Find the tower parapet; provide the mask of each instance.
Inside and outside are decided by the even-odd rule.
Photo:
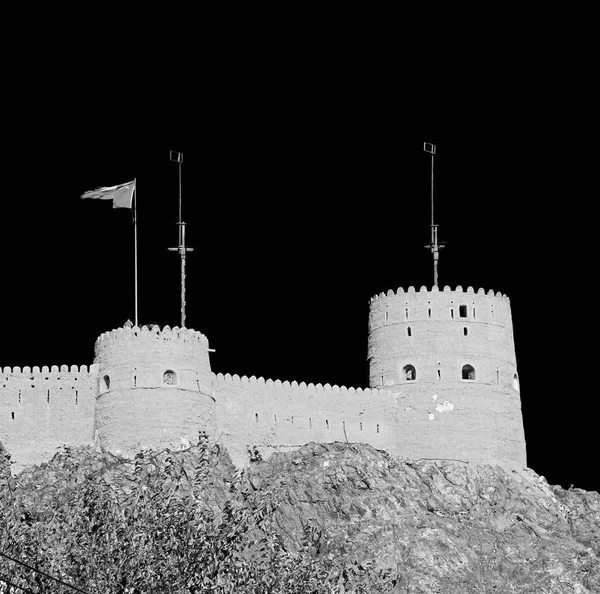
[[[443,291],[434,286],[430,291],[426,288],[391,291],[372,298],[370,302],[368,349],[370,386],[387,388],[397,393],[410,425],[418,430],[411,435],[420,435],[413,444],[399,445],[399,452],[405,451],[407,455],[446,457],[525,463],[525,448],[510,303],[508,296],[490,291],[445,287]]]
[[[176,447],[196,439],[199,429],[214,431],[215,407],[207,338],[194,330],[155,326],[149,329],[145,326],[118,329],[101,335],[96,342],[94,363],[98,366],[95,424],[95,438],[101,446],[112,451],[129,454],[144,447]]]

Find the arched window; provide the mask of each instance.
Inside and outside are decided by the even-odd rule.
[[[513,385],[514,389],[518,392],[520,391],[520,387],[518,375],[517,373],[514,373],[513,381]]]
[[[104,375],[102,379],[102,388],[105,392],[106,391],[110,390],[110,378],[108,375]]]
[[[475,375],[475,370],[471,365],[467,364],[462,367],[462,379],[465,380],[475,380],[476,374]]]
[[[414,366],[410,364],[403,366],[403,376],[406,381],[412,381],[416,380],[416,370]]]
[[[177,381],[176,373],[172,370],[166,370],[163,375],[163,384],[168,385],[176,385]]]

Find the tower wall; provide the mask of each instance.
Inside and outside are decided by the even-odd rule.
[[[407,292],[402,289],[372,298],[370,306],[368,348],[370,387],[386,387],[398,395],[397,419],[399,423],[397,454],[413,457],[447,457],[482,462],[526,463],[525,446],[509,298],[503,295],[468,288],[466,292],[459,286],[454,292],[447,286],[441,292],[435,286],[430,292],[423,286],[418,293],[411,286]]]
[[[109,450],[129,455],[144,447],[179,447],[197,439],[199,429],[215,434],[215,401],[213,393],[213,376],[210,369],[207,338],[200,333],[192,330],[165,327],[162,331],[156,326],[150,330],[145,327],[121,328],[98,337],[95,348],[95,363],[98,367],[96,408],[94,425],[96,443]]]

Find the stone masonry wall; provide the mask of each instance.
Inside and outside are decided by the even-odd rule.
[[[48,367],[3,368],[0,372],[0,439],[16,461],[14,470],[18,471],[27,465],[49,460],[62,445],[92,444],[94,416],[96,367],[92,365],[89,369],[84,365],[80,367],[63,365]]]
[[[390,388],[398,397],[398,450],[412,457],[453,458],[481,462],[505,462],[520,465],[526,465],[526,453],[509,298],[499,293],[475,291],[470,287],[465,292],[460,286],[453,290],[446,286],[442,292],[435,287],[429,292],[427,288],[390,291],[373,298],[370,305],[368,347],[370,385]],[[466,365],[472,367],[473,376],[463,377],[463,369]]]
[[[96,342],[95,361],[98,367],[98,380],[95,419],[95,437],[99,445],[114,452],[130,454],[144,447],[179,447],[197,439],[199,429],[214,434],[215,401],[208,351],[208,340],[204,335],[192,329],[145,327],[122,328],[102,334]]]
[[[248,461],[247,447],[256,446],[264,454],[279,449],[293,448],[312,441],[319,442],[345,441],[371,443],[375,448],[388,449],[394,447],[396,428],[394,420],[395,396],[388,390],[357,389],[335,386],[271,380],[217,374],[215,378],[215,392],[217,396],[217,441],[225,444],[236,464],[246,465]]]

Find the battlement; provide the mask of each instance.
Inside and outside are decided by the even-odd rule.
[[[395,293],[392,288],[386,292],[382,292],[372,297],[369,301],[370,304],[380,299],[390,297],[397,295],[413,294],[417,293],[421,294],[426,293],[436,294],[437,293],[450,293],[463,294],[464,293],[462,286],[458,285],[454,291],[450,286],[446,285],[441,292],[437,286],[433,286],[430,291],[426,286],[421,286],[418,292],[416,290],[414,286],[409,286],[406,291],[400,286]],[[479,288],[476,294],[479,295],[484,295],[504,301],[510,301],[507,295],[500,292],[495,293],[492,289],[487,292],[482,288]],[[466,293],[468,295],[475,294],[474,287],[468,286]]]
[[[293,389],[306,390],[312,393],[317,392],[339,394],[345,394],[356,395],[367,398],[373,397],[394,396],[392,392],[388,390],[383,390],[376,388],[358,388],[318,383],[317,384],[293,381],[287,381],[258,378],[254,376],[249,377],[243,376],[218,373],[213,375],[219,381],[224,381],[239,385],[244,384],[253,384],[271,386],[277,389]]]
[[[412,286],[406,291],[400,287],[396,292],[390,290],[386,293],[382,293],[370,299],[370,313],[369,324],[371,330],[390,324],[408,324],[416,322],[456,322],[485,323],[507,328],[512,333],[512,322],[509,299],[507,295],[491,290],[487,292],[481,288],[476,292],[471,286],[465,291],[458,285],[454,291],[447,285],[442,292],[435,285],[430,291],[424,286],[418,291]]]
[[[206,336],[199,332],[191,329],[166,326],[161,330],[159,326],[155,325],[151,327],[145,325],[141,327],[135,326],[129,328],[123,327],[110,331],[105,332],[98,337],[95,347],[97,353],[99,349],[109,348],[113,345],[125,342],[136,342],[140,343],[144,342],[161,341],[177,341],[192,344],[197,344],[204,348],[208,349],[208,340]]]
[[[26,375],[30,379],[37,379],[31,376],[44,376],[44,379],[49,379],[45,376],[69,375],[97,374],[97,365],[93,364],[89,366],[89,371],[87,365],[78,366],[74,365],[69,366],[65,365],[58,366],[54,365],[50,367],[44,365],[41,369],[37,366],[30,367],[26,366],[22,368],[18,366],[12,368],[8,367],[0,368],[0,373],[6,375]]]

